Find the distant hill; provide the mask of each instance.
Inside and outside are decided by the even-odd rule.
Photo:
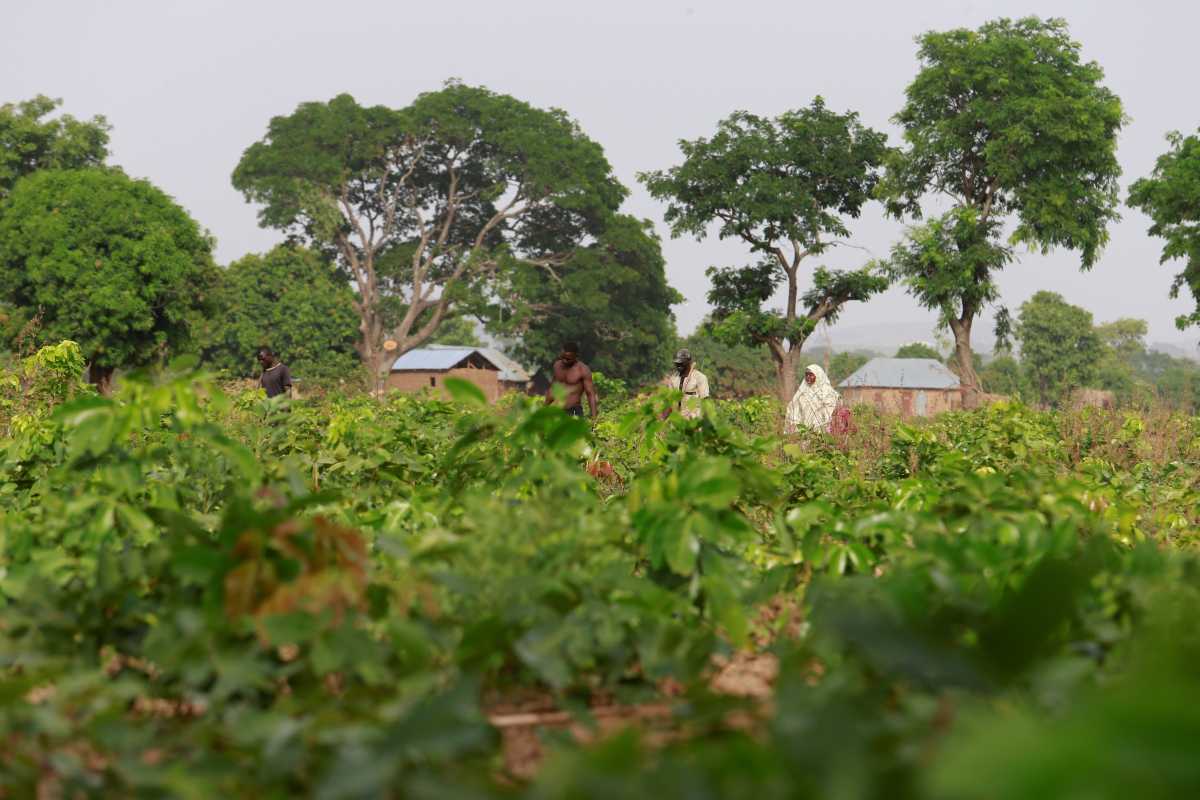
[[[940,345],[935,339],[935,325],[927,322],[903,322],[848,326],[836,326],[828,331],[820,329],[811,337],[806,345],[806,350],[824,349],[828,344],[836,352],[859,352],[869,355],[892,357],[900,347],[909,344],[920,343],[947,353],[951,348],[948,330]],[[975,336],[973,341],[975,352],[986,358],[990,357],[994,342],[989,328],[986,335]]]
[[[1155,342],[1148,345],[1149,350],[1162,353],[1174,357],[1200,363],[1200,343],[1194,342]]]
[[[824,347],[828,341],[834,351],[848,351],[861,350],[875,352],[886,355],[891,355],[902,345],[914,342],[922,342],[933,344],[933,325],[925,322],[913,323],[888,323],[846,326],[836,325],[827,331],[821,328],[808,340],[812,347]]]

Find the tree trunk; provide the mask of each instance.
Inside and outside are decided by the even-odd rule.
[[[973,365],[973,353],[970,340],[973,318],[965,315],[963,318],[950,320],[950,326],[955,338],[955,350],[960,381],[964,390],[964,406],[973,407],[981,391],[980,382]]]
[[[391,366],[398,357],[398,351],[388,351],[382,348],[376,349],[371,348],[364,351],[363,356],[363,361],[368,370],[372,383],[370,388],[372,392],[382,394],[386,387],[386,382],[391,370]]]
[[[385,339],[378,316],[368,304],[364,304],[359,310],[360,322],[359,328],[360,338],[356,345],[356,349],[364,366],[368,372],[370,382],[369,389],[372,393],[381,393],[385,388],[391,365],[399,355],[398,350],[388,351],[383,346]]]
[[[770,349],[776,357],[777,379],[781,402],[786,406],[791,400],[798,385],[796,370],[797,364],[800,358],[803,341],[797,342],[788,341],[786,350],[782,340]],[[789,263],[781,251],[777,251],[780,264],[787,278],[788,288],[787,303],[785,309],[785,318],[790,326],[797,319],[797,305],[799,297],[797,276],[799,264],[805,255],[798,244],[792,241],[793,257]]]
[[[798,386],[797,368],[802,354],[800,348],[796,347],[785,350],[781,347],[781,358],[777,356],[776,360],[777,378],[777,386],[781,402],[785,405],[790,402]]]
[[[100,394],[107,396],[111,394],[113,378],[114,368],[110,367],[102,367],[92,363],[88,369],[88,379],[92,384],[96,386]]]

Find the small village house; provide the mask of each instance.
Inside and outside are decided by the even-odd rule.
[[[484,355],[478,348],[466,347],[447,347],[443,348],[421,348],[412,350],[397,358],[393,364],[386,383],[387,388],[408,392],[418,392],[425,389],[444,391],[446,378],[453,377],[469,381],[479,387],[491,403],[500,397],[499,367]]]
[[[531,378],[521,366],[493,348],[440,345],[431,345],[424,348],[415,349],[399,357],[393,364],[386,383],[388,389],[413,392],[429,389],[442,390],[447,377],[456,377],[470,381],[481,389],[490,402],[497,400],[501,394],[510,391],[525,392]]]
[[[526,392],[531,381],[531,376],[521,365],[497,349],[486,347],[474,348],[499,369],[498,377],[501,393],[512,391],[517,392]],[[459,350],[469,349],[459,346],[430,344],[427,349],[442,350],[454,349]]]
[[[957,376],[936,359],[922,359],[873,358],[839,384],[843,403],[848,406],[871,405],[883,412],[908,417],[923,417],[963,408],[963,389]]]

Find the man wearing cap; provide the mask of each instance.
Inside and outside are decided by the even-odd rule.
[[[709,396],[709,386],[707,377],[695,367],[689,349],[680,349],[676,354],[674,360],[674,371],[663,378],[663,384],[672,389],[681,391],[683,395],[676,408],[685,419],[694,419],[701,416],[701,401]]]

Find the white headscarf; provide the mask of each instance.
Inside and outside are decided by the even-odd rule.
[[[800,385],[787,407],[786,416],[788,430],[793,431],[802,426],[815,430],[827,430],[840,398],[822,368],[814,363],[806,366],[806,372],[811,373],[815,376],[815,381],[810,385],[806,380],[802,380]]]

